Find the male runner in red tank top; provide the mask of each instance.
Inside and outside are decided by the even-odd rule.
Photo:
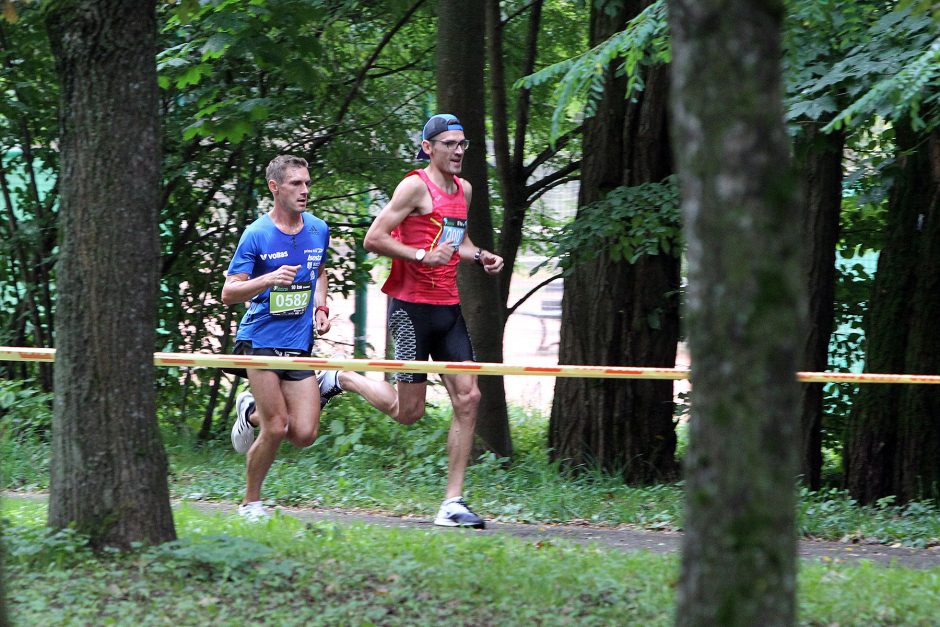
[[[456,281],[456,267],[459,262],[479,264],[490,275],[497,275],[503,267],[503,258],[474,245],[467,234],[467,212],[472,192],[470,184],[459,177],[465,152],[469,146],[459,120],[451,114],[439,114],[430,118],[424,128],[418,158],[430,160],[427,168],[410,172],[398,186],[367,232],[364,242],[366,250],[392,258],[391,273],[382,290],[392,297],[388,315],[389,329],[395,339],[397,360],[474,361],[469,334],[461,313]],[[480,395],[475,374],[448,374],[441,375],[454,409],[447,445],[449,461],[445,499],[434,521],[436,525],[484,528],[485,522],[468,508],[462,497],[462,485],[472,444]],[[398,412],[394,419],[403,424],[414,424],[425,412],[427,376],[421,373],[397,373]]]

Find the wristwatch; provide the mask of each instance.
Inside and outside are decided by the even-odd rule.
[[[416,250],[415,256],[415,260],[420,263],[421,262],[422,262],[426,255],[426,250],[422,248],[420,248]]]

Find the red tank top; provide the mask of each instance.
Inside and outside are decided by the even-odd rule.
[[[424,215],[409,214],[391,233],[392,237],[407,245],[429,251],[446,241],[457,247],[463,241],[467,224],[467,206],[461,179],[453,177],[458,187],[453,194],[447,194],[430,180],[424,169],[409,172],[406,176],[419,175],[427,186],[432,198],[432,212]],[[444,266],[430,267],[412,260],[393,259],[390,274],[382,289],[386,294],[404,301],[417,303],[451,305],[459,303],[456,279],[459,256],[456,252]]]

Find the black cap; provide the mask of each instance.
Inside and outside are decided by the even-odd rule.
[[[422,132],[422,141],[431,139],[441,133],[451,130],[464,130],[458,118],[451,114],[436,114],[429,119],[425,125]],[[422,146],[416,154],[416,159],[425,160],[429,160],[429,155],[424,151]]]

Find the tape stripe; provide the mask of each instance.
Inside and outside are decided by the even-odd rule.
[[[447,373],[466,372],[483,375],[519,375],[564,377],[681,380],[690,379],[688,369],[570,365],[548,366],[532,366],[513,364],[453,362],[409,362],[368,359],[337,359],[228,355],[215,355],[199,353],[154,353],[155,366],[262,368],[292,370],[348,370],[353,371]],[[909,374],[797,372],[797,379],[802,382],[940,384],[940,375]],[[0,347],[0,361],[23,361],[54,362],[56,349],[12,347]]]

